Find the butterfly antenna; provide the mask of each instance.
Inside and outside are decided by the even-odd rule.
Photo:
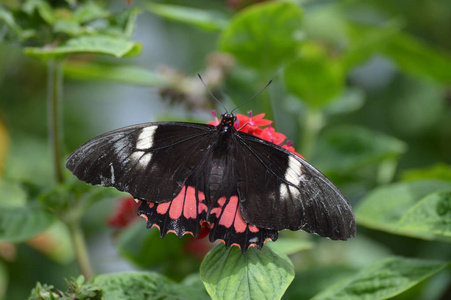
[[[209,89],[205,83],[203,79],[199,73],[197,74],[199,78],[211,96],[223,107],[226,112],[227,112],[227,110],[225,106],[217,99]]]
[[[268,87],[272,82],[272,80],[270,80],[263,89],[262,88],[259,92],[249,99],[232,110],[231,113],[246,104],[252,100],[256,97]]]

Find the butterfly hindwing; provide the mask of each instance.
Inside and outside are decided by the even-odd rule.
[[[70,170],[80,179],[91,184],[117,188],[118,190],[130,193],[137,199],[156,202],[167,202],[173,200],[180,192],[188,179],[193,173],[198,165],[204,158],[209,148],[209,142],[208,135],[216,133],[214,126],[200,124],[172,122],[149,123],[132,126],[109,132],[93,139],[81,146],[68,157],[66,167]]]
[[[237,165],[241,166],[237,170],[238,188],[240,196],[240,206],[243,218],[249,223],[261,228],[265,228],[277,230],[287,229],[294,230],[302,230],[333,239],[344,240],[355,236],[355,220],[349,203],[340,191],[321,173],[298,156],[274,144],[244,133],[238,132],[236,136],[238,141]],[[247,184],[251,178],[255,184]]]
[[[227,250],[232,245],[238,246],[244,254],[250,246],[255,246],[259,249],[263,248],[264,243],[269,240],[276,241],[278,237],[278,231],[259,228],[248,223],[242,218],[239,206],[239,197],[235,195],[228,198],[224,197],[219,198],[215,207],[212,208],[210,212],[210,221],[212,225],[209,238],[211,242],[218,240],[222,241],[225,245]]]
[[[204,193],[191,186],[184,186],[178,195],[171,201],[162,203],[158,203],[146,201],[142,201],[137,214],[147,219],[147,228],[156,227],[160,230],[161,237],[163,237],[169,232],[173,232],[180,238],[185,234],[190,234],[196,237],[200,236],[201,224],[206,218],[207,210],[207,205]]]

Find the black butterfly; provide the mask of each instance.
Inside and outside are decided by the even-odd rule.
[[[345,240],[355,236],[355,218],[347,199],[329,179],[299,156],[279,146],[235,129],[236,116],[232,113],[224,113],[218,126],[180,122],[161,122],[140,124],[108,132],[89,141],[77,149],[68,157],[66,167],[74,173],[79,179],[91,184],[112,187],[130,194],[141,202],[137,213],[147,219],[147,227],[158,226],[162,237],[173,231],[179,238],[187,232],[198,238],[203,224],[208,224],[211,229],[209,236],[211,242],[221,239],[227,248],[233,245],[239,246],[244,254],[250,246],[262,247],[265,241],[277,239],[279,229],[302,230],[335,240]]]

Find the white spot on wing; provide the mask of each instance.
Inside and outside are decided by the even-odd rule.
[[[288,166],[286,170],[284,175],[284,179],[288,182],[299,187],[300,183],[302,174],[301,167],[301,163],[293,157],[289,156]],[[296,187],[282,183],[281,183],[279,191],[280,193],[281,199],[288,198],[290,193],[293,198],[297,198],[300,193]]]
[[[151,126],[143,128],[137,140],[136,148],[139,150],[145,150],[151,148],[153,145],[153,141],[155,132],[157,128],[157,126]]]
[[[259,241],[258,237],[256,237],[249,239],[249,242],[252,243],[258,243],[258,239]]]
[[[280,186],[280,191],[279,189],[280,195],[280,199],[285,199],[289,197],[290,193],[293,198],[297,198],[300,193],[299,190],[292,186],[290,186],[284,183],[283,182]]]
[[[111,184],[114,184],[115,182],[115,177],[113,163],[110,163],[110,167],[111,179]]]
[[[139,166],[143,168],[147,167],[152,157],[152,153],[149,152],[147,153],[143,151],[135,151],[130,157],[132,161],[134,161],[138,163],[138,167]]]
[[[285,180],[294,184],[297,185],[299,184],[301,177],[301,164],[294,158],[290,156],[289,159],[288,167],[285,173]]]

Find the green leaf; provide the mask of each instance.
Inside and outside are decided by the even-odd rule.
[[[451,237],[451,190],[444,190],[430,194],[422,199],[422,200],[407,211],[398,224],[402,230],[417,231],[439,235],[446,237]]]
[[[364,269],[355,276],[341,284],[337,284],[322,292],[313,298],[315,300],[323,300],[330,299],[337,300],[344,299],[348,300],[357,299],[375,300],[380,299],[387,299],[395,296],[409,289],[420,282],[432,276],[440,271],[448,265],[447,263],[426,260],[410,259],[398,257],[391,257],[374,263]]]
[[[63,33],[67,34],[71,36],[76,36],[80,34],[84,31],[83,27],[76,21],[74,20],[58,19],[60,20],[56,20],[54,24],[53,31],[59,33]]]
[[[160,87],[168,87],[172,84],[168,80],[158,73],[136,66],[116,65],[109,65],[96,63],[73,61],[67,61],[64,66],[64,74],[70,78],[81,80],[105,80],[128,84],[143,86]]]
[[[394,38],[390,39],[390,43],[385,48],[384,53],[396,62],[400,68],[406,72],[422,77],[431,78],[444,83],[451,83],[451,56],[447,53],[431,46],[405,33],[398,33]]]
[[[419,180],[421,181],[403,182],[381,187],[374,190],[363,199],[355,210],[356,219],[359,224],[372,228],[398,234],[428,239],[437,239],[441,238],[428,233],[404,228],[400,226],[399,222],[404,215],[420,200],[424,197],[441,190],[447,190],[451,188],[451,182],[432,180]]]
[[[16,22],[12,13],[9,11],[0,6],[0,21],[3,21],[13,32],[15,36],[19,39],[17,40],[22,41],[30,37],[34,34],[34,30],[23,30]],[[0,41],[2,41],[3,40],[2,35],[0,37]]]
[[[333,284],[348,278],[351,276],[356,274],[356,270],[344,265],[336,265],[328,264],[330,265],[317,266],[300,272],[296,272],[295,278],[285,294],[283,299],[310,299],[320,292],[328,288]]]
[[[108,10],[101,6],[97,3],[93,1],[88,1],[87,3],[81,4],[79,5],[75,11],[73,16],[75,20],[79,23],[83,23],[91,21],[98,19],[107,18],[110,14]]]
[[[201,279],[212,299],[280,299],[291,282],[294,277],[294,268],[288,257],[265,246],[260,250],[251,247],[244,256],[238,247],[232,247],[227,251],[223,245],[219,245],[209,252],[202,263],[200,270]]]
[[[310,108],[321,108],[330,102],[342,92],[344,88],[344,74],[338,61],[332,60],[321,54],[307,54],[288,64],[285,69],[284,76],[284,80],[287,90],[307,104]]]
[[[120,27],[122,32],[122,33],[124,37],[130,38],[133,34],[136,26],[137,16],[141,13],[141,9],[137,8],[127,10],[120,13],[114,16],[112,20],[112,23]]]
[[[313,243],[307,240],[290,238],[280,238],[275,242],[269,242],[269,241],[265,243],[265,246],[268,246],[275,251],[277,251],[286,255],[290,255],[296,253],[300,251],[307,250],[313,248]]]
[[[117,57],[134,56],[141,52],[142,45],[116,36],[107,36],[97,35],[95,36],[82,36],[68,40],[66,43],[53,47],[46,46],[44,47],[25,47],[25,54],[39,58],[48,59],[74,54],[83,53],[102,54],[111,55]]]
[[[37,207],[29,205],[28,207],[19,208],[4,206],[0,206],[0,241],[5,241],[14,243],[25,242],[50,227],[56,220],[54,216]]]
[[[399,140],[381,133],[375,132],[366,128],[354,126],[342,126],[330,130],[324,133],[319,140],[315,155],[315,160],[317,168],[327,173],[344,173],[349,172],[390,159],[395,159],[405,152],[406,148],[405,144]]]
[[[21,207],[25,206],[27,199],[27,194],[25,190],[17,182],[13,182],[4,180],[0,180],[0,207]]]
[[[105,274],[100,275],[89,281],[102,287],[104,298],[110,300],[133,299],[187,299],[185,300],[209,299],[202,286],[194,283],[192,279],[185,284],[184,283],[178,284],[164,276],[157,273],[149,272],[126,272],[128,273]]]
[[[422,179],[434,179],[447,181],[451,181],[451,166],[443,163],[439,163],[430,167],[424,168],[407,170],[403,172],[402,177],[402,181],[410,181]]]
[[[41,0],[26,0],[26,1],[22,6],[22,10],[29,15],[31,15],[35,12],[37,12],[42,19],[47,23],[51,25],[53,25],[55,21],[55,16],[53,10],[51,6],[47,1]]]
[[[302,18],[302,12],[299,6],[292,3],[284,2],[267,2],[261,4],[253,5],[248,8],[243,10],[234,17],[227,28],[223,32],[219,41],[219,46],[221,50],[232,53],[243,64],[263,71],[270,72],[284,62],[291,60],[295,57],[299,43],[302,38],[301,24]]]
[[[223,13],[216,11],[210,11],[187,7],[183,6],[160,4],[152,2],[147,4],[147,9],[153,13],[162,17],[172,20],[177,21],[195,26],[205,30],[222,30],[227,26],[229,21],[227,17]]]

